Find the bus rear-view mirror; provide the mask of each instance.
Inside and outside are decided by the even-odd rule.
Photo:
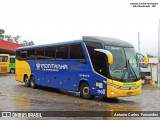
[[[106,54],[108,58],[108,62],[109,64],[113,64],[113,57],[112,53],[107,50],[103,49],[93,49],[96,51]]]
[[[144,60],[144,63],[147,65],[149,61],[147,54],[141,52],[137,52],[137,55],[143,56]]]

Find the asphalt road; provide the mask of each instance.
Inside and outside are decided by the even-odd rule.
[[[123,97],[116,99],[103,100],[100,98],[96,98],[93,100],[87,100],[79,98],[78,94],[73,93],[64,91],[59,91],[52,89],[40,87],[37,88],[39,89],[34,89],[27,87],[24,86],[24,83],[20,83],[15,80],[14,74],[0,74],[0,111],[160,111],[160,91],[157,87],[153,87],[150,85],[144,85],[143,88],[142,94],[138,96],[128,97]],[[38,118],[39,119],[72,119],[82,119],[81,117],[76,118],[76,117],[71,118],[69,117],[57,117],[51,118]],[[122,117],[114,117],[110,118],[98,117],[92,117],[92,119],[98,119],[117,120],[122,119]],[[143,117],[144,118],[137,117],[136,119],[155,119],[160,119],[160,116],[159,118]],[[136,118],[130,117],[132,118],[123,117],[124,120],[125,119],[133,119],[133,120]],[[91,119],[91,117],[83,117],[83,119],[87,119]],[[33,118],[22,118],[28,120],[32,120]],[[23,119],[21,118],[9,118],[12,119]],[[2,119],[7,119],[8,120],[8,118],[4,118]]]

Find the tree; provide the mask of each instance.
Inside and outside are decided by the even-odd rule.
[[[34,42],[32,41],[28,41],[24,40],[23,43],[23,45],[28,46],[34,45]]]
[[[5,32],[5,30],[1,29],[0,30],[0,35],[4,34]]]
[[[30,47],[32,45],[34,45],[34,43],[35,42],[31,41],[29,43]]]
[[[11,42],[18,43],[16,44],[20,43],[26,46],[29,46],[34,45],[34,42],[32,41],[23,40],[23,42],[20,42],[20,40],[21,36],[17,35],[18,36],[7,35],[3,35],[5,31],[2,29],[0,29],[0,39],[5,40]]]
[[[13,42],[13,37],[10,35],[5,35],[4,37],[7,41],[12,42]]]
[[[4,35],[2,35],[6,32],[2,29],[0,29],[0,39],[4,40],[2,39],[4,39]]]
[[[14,37],[13,36],[13,41],[18,44],[19,43],[19,39],[22,37],[18,35]]]
[[[4,40],[2,39],[4,39],[4,35],[0,34],[0,39]]]

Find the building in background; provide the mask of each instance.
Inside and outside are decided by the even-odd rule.
[[[149,61],[148,65],[146,65],[144,64],[144,60],[142,59],[140,59],[140,63],[141,71],[142,75],[144,75],[146,80],[152,80],[156,82],[157,84],[158,80],[158,57],[149,57]]]
[[[24,45],[20,44],[19,44],[11,42],[5,41],[0,39],[0,54],[6,54],[15,55],[15,52],[18,47],[22,47]]]

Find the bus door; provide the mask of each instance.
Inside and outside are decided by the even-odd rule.
[[[97,95],[101,95],[105,96],[106,94],[106,84],[104,82],[109,75],[109,68],[108,59],[106,55],[105,54],[95,50],[93,47],[89,46],[88,47],[88,48],[90,55],[91,60],[93,68],[96,73],[98,73],[98,74],[94,76],[96,77],[92,77],[92,83],[96,84],[95,85],[95,90],[91,91],[93,92],[93,94]]]

